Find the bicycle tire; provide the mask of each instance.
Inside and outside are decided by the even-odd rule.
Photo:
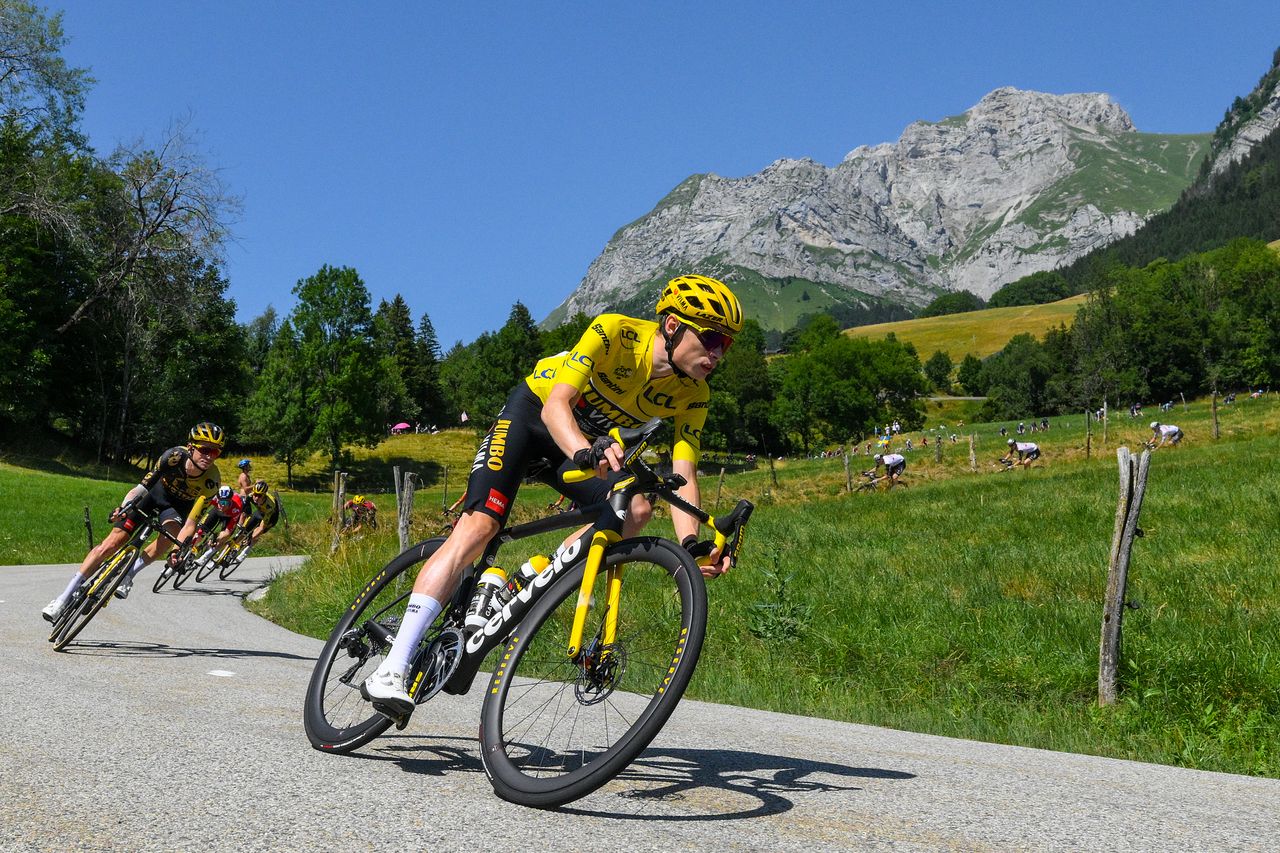
[[[104,563],[85,584],[85,596],[76,612],[64,625],[54,642],[54,651],[61,651],[80,633],[113,596],[116,589],[122,581],[139,549],[135,546],[126,546]]]
[[[236,546],[232,543],[228,543],[223,549],[221,555],[212,561],[219,566],[219,579],[226,580],[243,561],[243,547]]]
[[[565,655],[583,569],[570,571],[535,604],[508,642],[485,697],[480,727],[481,757],[496,794],[506,800],[531,807],[553,808],[588,795],[615,777],[647,747],[673,713],[694,671],[705,636],[707,601],[703,577],[689,554],[670,541],[648,536],[618,542],[605,552],[605,567],[627,563],[618,635],[612,666],[598,668],[595,680]],[[591,608],[583,645],[593,637],[606,607]],[[606,587],[603,568],[597,581],[596,599],[600,601]]]
[[[316,661],[307,689],[304,704],[304,728],[313,747],[324,752],[346,753],[371,741],[389,728],[393,722],[377,712],[360,694],[360,686],[381,662],[398,627],[417,573],[408,571],[428,559],[444,541],[442,537],[416,544],[395,557],[364,586],[351,604],[345,608]],[[370,622],[387,635],[380,640],[370,636]]]
[[[154,593],[159,593],[169,579],[175,574],[175,570],[168,566],[166,562],[161,565],[160,571],[156,579],[153,583],[152,589]]]
[[[182,588],[183,584],[195,574],[195,568],[193,564],[189,553],[181,559],[174,573],[172,584],[175,590]]]
[[[200,583],[207,579],[217,567],[216,561],[211,554],[206,561],[198,566],[195,575],[195,582]]]

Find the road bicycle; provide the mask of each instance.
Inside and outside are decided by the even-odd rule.
[[[153,592],[158,593],[171,578],[174,589],[180,589],[188,579],[194,576],[198,568],[196,560],[196,552],[198,548],[198,539],[194,537],[192,541],[185,544],[178,543],[178,549],[170,554],[166,559],[152,587]]]
[[[439,693],[466,694],[491,650],[501,648],[483,682],[485,691],[479,734],[481,758],[490,781],[499,797],[525,805],[550,809],[586,795],[616,776],[651,742],[679,702],[697,663],[705,635],[707,608],[705,584],[694,554],[706,555],[717,545],[737,560],[753,505],[744,500],[723,517],[713,517],[675,494],[684,477],[657,474],[640,456],[661,420],[635,430],[613,430],[611,434],[625,449],[622,475],[603,502],[502,529],[489,544],[477,564],[466,570],[460,586],[413,656],[409,693],[419,705]],[[340,617],[318,659],[306,693],[303,724],[314,748],[343,754],[368,743],[392,726],[405,727],[408,717],[388,719],[361,698],[360,687],[389,651],[419,568],[444,542],[440,537],[410,547],[373,576]],[[464,620],[483,570],[496,565],[500,545],[585,524],[590,528],[556,552],[549,565],[498,606],[480,630],[464,631]],[[653,495],[709,524],[715,538],[687,550],[667,539],[650,536],[623,539],[620,532],[633,495]],[[570,472],[567,482],[595,476],[589,472]]]
[[[145,515],[124,544],[93,573],[73,594],[52,626],[49,638],[56,651],[60,651],[83,630],[98,612],[110,602],[117,588],[127,575],[129,569],[152,533],[158,533],[178,545],[178,541],[161,526],[158,513],[150,512]],[[132,505],[126,505],[119,512],[132,512]],[[119,515],[113,514],[109,520],[113,520]]]
[[[226,580],[244,559],[249,537],[248,529],[238,525],[224,543],[219,545],[216,537],[211,538],[195,559],[196,571],[194,580],[198,583],[205,581],[215,570],[219,571],[219,578]]]
[[[875,471],[864,471],[860,474],[865,480],[853,488],[854,493],[870,492],[879,489],[888,490],[897,487],[907,488],[908,484],[899,477],[893,478],[888,475],[878,476]]]

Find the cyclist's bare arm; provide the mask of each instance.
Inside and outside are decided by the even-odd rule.
[[[701,506],[696,466],[693,462],[683,459],[674,459],[672,463],[672,472],[681,476],[687,481],[676,491],[682,498],[695,506]],[[678,542],[683,542],[690,536],[698,537],[699,521],[673,505],[671,509],[672,523],[675,530],[675,537]],[[731,566],[731,557],[718,548],[710,553],[710,564],[701,567],[702,574],[709,578],[714,578],[728,571]]]

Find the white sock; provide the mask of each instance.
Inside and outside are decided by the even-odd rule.
[[[77,570],[73,575],[65,589],[58,598],[59,604],[64,604],[74,592],[84,581],[84,577]]]
[[[386,658],[378,669],[388,672],[407,672],[410,658],[421,640],[422,636],[439,615],[443,605],[431,596],[412,592],[399,630]]]
[[[130,567],[126,579],[130,581],[135,577],[137,573],[141,571],[149,563],[141,554],[135,558],[134,562]]]

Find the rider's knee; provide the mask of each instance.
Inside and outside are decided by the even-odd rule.
[[[650,522],[653,516],[653,504],[642,495],[636,495],[632,500],[629,512],[629,520],[638,528],[642,528]]]

